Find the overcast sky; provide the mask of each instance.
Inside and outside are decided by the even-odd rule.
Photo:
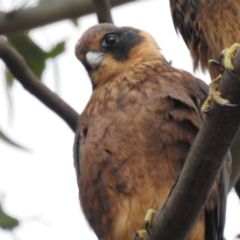
[[[0,84],[0,126],[16,141],[31,150],[31,152],[20,151],[0,141],[0,194],[4,195],[1,200],[5,210],[22,221],[21,226],[14,231],[15,236],[22,240],[64,240],[68,239],[75,240],[84,239],[93,240],[97,239],[85,220],[78,202],[78,191],[73,163],[72,149],[74,134],[64,122],[35,98],[23,89],[21,85],[16,82],[12,91],[13,103],[14,108],[11,122],[8,117],[8,106],[4,89],[3,65],[1,61],[0,66],[1,79]],[[74,53],[75,44],[85,30],[98,22],[96,16],[92,14],[79,20],[79,26],[75,27],[68,21],[64,21],[31,31],[31,35],[44,49],[49,50],[50,46],[62,40],[67,40],[67,51],[56,60],[57,66],[59,87],[58,92],[61,97],[80,113],[84,108],[91,94],[91,85],[85,70],[76,59]],[[182,39],[176,35],[170,14],[169,1],[153,0],[145,0],[112,9],[114,23],[119,26],[130,26],[145,30],[154,36],[167,60],[172,60],[173,66],[192,72],[192,62],[188,51]],[[240,231],[240,208],[239,201],[234,192],[230,192],[227,216],[226,236],[228,240],[233,239]],[[48,66],[43,75],[43,82],[54,91],[56,91],[55,73],[56,67],[49,59]],[[0,229],[0,240],[6,240],[13,239],[10,235]],[[200,71],[194,74],[207,82],[211,81],[207,75],[203,75]],[[8,0],[1,0],[1,6],[8,2]]]

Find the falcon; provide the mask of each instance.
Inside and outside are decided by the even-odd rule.
[[[77,43],[75,51],[77,57],[86,69],[91,80],[93,91],[90,99],[80,117],[76,131],[74,147],[74,156],[81,207],[87,220],[97,236],[99,240],[114,240],[131,239],[135,232],[144,228],[144,217],[148,209],[159,209],[168,196],[182,168],[191,145],[203,121],[203,116],[200,110],[201,104],[207,96],[207,87],[204,82],[184,71],[171,67],[160,52],[157,44],[151,35],[144,31],[129,27],[117,27],[111,24],[101,24],[92,27],[85,32]],[[223,165],[204,209],[187,240],[208,240],[223,239],[223,232],[225,220],[225,212],[228,181],[229,162],[227,160]],[[141,234],[136,234],[136,239]]]
[[[180,32],[190,52],[193,59],[194,69],[196,69],[199,65],[204,70],[208,69],[212,79],[214,79],[210,86],[210,95],[207,102],[203,105],[203,110],[210,108],[210,102],[213,97],[219,105],[235,106],[226,99],[221,99],[221,94],[217,91],[218,83],[221,78],[222,70],[216,67],[216,61],[209,61],[209,59],[218,59],[219,53],[222,51],[220,59],[223,63],[223,67],[233,71],[232,60],[236,52],[240,48],[240,44],[234,42],[240,42],[240,32],[239,23],[240,17],[238,9],[240,9],[240,1],[236,0],[229,0],[225,1],[219,0],[170,0],[171,12],[174,25],[176,30]]]

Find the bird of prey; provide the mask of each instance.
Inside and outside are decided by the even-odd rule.
[[[85,32],[76,45],[75,53],[88,72],[93,88],[92,96],[80,117],[76,131],[74,150],[74,157],[81,205],[85,216],[90,225],[100,240],[114,240],[131,239],[134,232],[144,228],[144,217],[148,209],[159,209],[168,196],[182,168],[191,145],[203,121],[203,115],[199,109],[207,94],[207,87],[205,83],[184,71],[171,67],[160,52],[158,46],[152,36],[144,31],[129,27],[119,27],[109,24],[101,24],[92,27]],[[222,239],[225,217],[225,211],[229,169],[227,165],[223,164],[220,174],[214,185],[210,196],[203,211],[188,238],[190,240],[211,240]]]

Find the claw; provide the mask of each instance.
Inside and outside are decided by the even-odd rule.
[[[229,48],[227,48],[222,51],[220,56],[221,58],[225,58],[224,59],[223,63],[224,67],[229,69],[234,70],[234,67],[232,63],[233,58],[237,51],[240,47],[240,44],[239,43],[235,43]],[[221,57],[222,54],[223,57]]]
[[[218,67],[224,68],[224,67],[221,63],[220,65],[220,60],[219,62],[213,59],[210,59],[208,62],[209,65],[214,65]]]
[[[207,113],[211,110],[210,107],[211,101],[213,100],[217,103],[222,106],[235,107],[239,105],[235,104],[231,104],[229,100],[227,99],[222,99],[221,94],[217,89],[223,72],[225,68],[231,76],[238,78],[239,77],[235,76],[231,70],[234,70],[234,67],[232,63],[233,58],[237,51],[240,47],[240,43],[235,43],[229,48],[224,49],[221,53],[219,57],[219,62],[218,62],[214,60],[209,60],[209,67],[210,73],[216,73],[216,67],[218,72],[222,73],[219,76],[211,82],[209,86],[209,95],[205,102],[204,103],[201,108],[202,112]],[[214,67],[214,69],[211,68]]]
[[[207,108],[205,110],[203,106],[202,105],[201,111],[206,114],[210,112],[212,109],[211,107],[210,109],[210,106]]]
[[[211,78],[213,79],[220,74],[224,74],[223,73],[225,69],[224,66],[215,60],[211,59],[208,62],[208,67]]]
[[[136,232],[133,236],[133,240],[137,240],[139,238],[144,239],[145,235],[146,237],[147,231],[145,230],[140,230]]]
[[[238,104],[234,104],[228,103],[224,105],[230,107],[236,107],[240,105]]]
[[[235,78],[239,78],[238,79],[240,78],[234,74],[230,69],[226,68],[226,69],[229,74],[230,75]]]
[[[147,214],[146,212],[144,224],[145,224],[145,229],[146,229],[148,234],[150,235],[149,228],[153,227],[152,226],[152,221],[154,216],[156,212],[156,211],[152,209],[148,209]]]
[[[144,239],[144,238],[148,232],[149,236],[150,234],[149,229],[152,225],[152,220],[156,212],[156,211],[152,209],[148,209],[148,210],[145,216],[144,222],[145,228],[144,230],[140,230],[136,232],[133,236],[133,240],[137,240],[139,238]]]
[[[210,107],[210,105],[213,99],[216,103],[217,103],[222,106],[235,107],[239,105],[235,104],[231,104],[229,100],[221,97],[221,93],[218,91],[217,90],[219,83],[220,80],[222,76],[221,73],[217,78],[212,81],[209,86],[209,95],[208,97],[205,101],[201,108],[202,112],[207,113],[211,110]],[[217,62],[213,60],[209,60],[209,64],[213,64],[213,65],[218,67],[222,67],[222,65]],[[233,77],[237,77],[230,71],[227,67],[227,70],[231,76],[232,75]],[[239,46],[240,48],[240,43]]]

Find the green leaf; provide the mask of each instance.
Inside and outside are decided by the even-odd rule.
[[[5,69],[5,73],[6,81],[8,87],[11,88],[14,82],[14,78],[10,71],[7,69]]]
[[[2,208],[1,203],[0,205],[0,227],[3,229],[11,230],[19,225],[19,220],[5,213],[3,209]]]
[[[26,61],[28,65],[35,75],[39,78],[41,78],[44,68],[45,70],[45,65],[46,59],[50,58],[54,58],[60,54],[65,51],[65,42],[61,42],[59,43],[55,46],[48,52],[45,51],[31,39],[27,33],[19,33],[17,34],[11,35],[6,38],[8,38],[8,42],[23,56]]]
[[[40,46],[39,46],[29,37],[27,33],[20,33],[12,35],[11,35],[7,37],[10,44],[24,57],[28,65],[35,75],[39,78],[41,78],[42,73],[45,67],[46,53],[46,52],[42,50]]]
[[[11,120],[13,113],[13,106],[12,102],[11,89],[13,85],[14,81],[14,78],[10,71],[7,69],[5,69],[5,75],[6,83],[5,87],[6,89],[6,93],[8,108],[8,115],[9,121]]]
[[[74,26],[78,27],[79,26],[78,21],[78,19],[76,18],[71,19],[70,20],[73,24]]]
[[[28,150],[16,143],[12,140],[0,129],[0,140],[2,140],[10,145],[11,145],[22,150],[23,150],[27,151]]]
[[[53,46],[52,50],[47,53],[46,52],[46,57],[49,58],[54,58],[56,57],[65,51],[65,42],[62,42],[58,43],[54,48]]]

